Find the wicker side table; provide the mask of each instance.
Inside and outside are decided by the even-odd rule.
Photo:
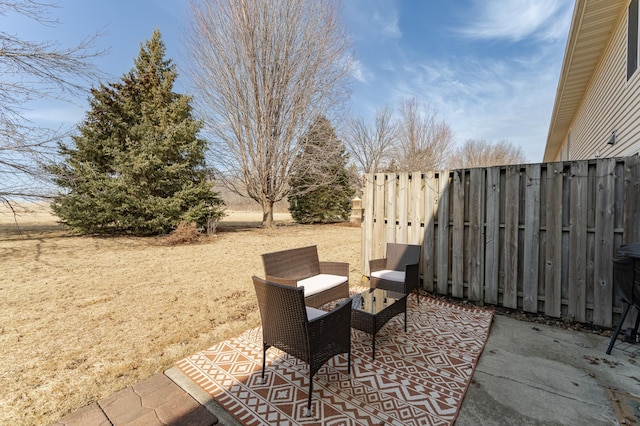
[[[351,327],[365,332],[372,335],[372,357],[375,361],[375,335],[389,320],[400,313],[404,313],[404,331],[407,332],[407,314],[406,310],[407,296],[406,294],[376,288],[365,291],[353,298],[351,321]]]

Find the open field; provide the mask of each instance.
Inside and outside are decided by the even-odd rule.
[[[232,212],[220,223],[218,235],[193,244],[168,246],[163,238],[99,238],[74,236],[58,225],[45,207],[30,205],[18,210],[16,227],[13,216],[4,206],[0,211],[0,371],[0,424],[50,424],[66,414],[170,367],[178,360],[260,323],[251,279],[252,275],[263,275],[260,253],[306,245],[317,244],[321,260],[350,262],[352,286],[361,282],[360,229],[342,225],[296,225],[285,212],[276,214],[277,228],[270,230],[259,229],[260,212]]]

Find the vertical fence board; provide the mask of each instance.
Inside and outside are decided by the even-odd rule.
[[[525,209],[524,258],[523,295],[523,310],[527,312],[537,312],[538,308],[538,287],[539,265],[539,234],[540,212],[540,188],[541,166],[537,164],[526,165],[526,192]]]
[[[547,170],[546,215],[546,237],[545,260],[545,314],[554,317],[561,317],[561,301],[562,245],[562,210],[563,182],[564,178],[563,169],[563,163],[552,163]]]
[[[568,204],[570,209],[569,244],[569,260],[568,265],[569,270],[568,313],[569,319],[581,322],[586,322],[586,285],[587,263],[587,204],[588,164],[584,162],[573,162],[571,166],[570,187],[570,198]]]
[[[385,242],[396,242],[396,232],[397,222],[396,215],[397,209],[396,205],[398,204],[397,199],[398,194],[397,187],[397,179],[395,174],[385,174],[386,192],[386,202],[384,211],[385,227],[385,236],[386,234]],[[385,253],[380,253],[377,258],[383,258]]]
[[[435,230],[435,219],[434,214],[436,206],[436,201],[438,194],[437,183],[433,172],[427,172],[424,177],[424,189],[423,193],[424,205],[424,231],[422,255],[423,257],[423,285],[426,290],[430,292],[434,292],[434,252]]]
[[[399,243],[406,244],[408,240],[408,225],[409,219],[408,215],[409,209],[409,173],[404,172],[399,174],[398,184],[397,207],[398,215],[396,219],[396,231],[395,242]]]
[[[484,299],[486,303],[493,304],[498,304],[499,271],[499,255],[500,243],[499,239],[500,225],[500,217],[499,213],[500,201],[500,167],[487,168],[486,188],[485,241],[485,292]]]
[[[385,243],[384,237],[385,227],[385,187],[386,179],[385,174],[380,173],[376,175],[374,193],[374,214],[372,252],[372,259],[380,258],[384,257]]]
[[[369,276],[369,260],[373,259],[372,254],[372,249],[374,244],[373,239],[374,207],[374,197],[375,179],[376,175],[370,174],[366,174],[365,187],[363,192],[364,218],[362,226],[361,224],[362,236],[361,238],[362,246],[361,256],[362,254],[361,264],[363,268],[363,273],[365,276]]]
[[[616,160],[614,175],[615,173],[614,195],[614,199],[612,207],[614,219],[613,217],[614,238],[613,243],[615,248],[619,247],[623,242],[623,236],[621,232],[624,230],[625,222],[624,210],[625,208],[625,173],[626,165]]]
[[[421,222],[421,218],[425,216],[421,210],[423,205],[422,196],[423,198],[422,185],[422,173],[416,172],[411,174],[411,228],[409,239],[409,243],[412,244],[421,245],[423,241]]]
[[[601,325],[610,326],[612,319],[612,305],[613,299],[612,270],[613,240],[614,228],[613,224],[615,172],[616,159],[605,159],[598,161],[596,169],[597,181],[595,230],[595,239],[596,243],[595,250],[594,275],[594,322]]]
[[[438,186],[438,208],[437,212],[438,218],[438,241],[436,249],[437,251],[437,291],[441,294],[448,294],[449,249],[449,203],[448,203],[450,188],[449,171],[442,171],[439,173]]]
[[[451,263],[452,279],[452,295],[461,299],[464,295],[464,272],[465,268],[464,261],[464,216],[465,210],[464,206],[465,198],[464,170],[454,170],[452,174],[453,219],[451,232],[452,236]]]
[[[594,231],[596,224],[596,189],[598,180],[596,175],[597,161],[588,164],[587,171],[588,178],[587,183],[587,260],[586,264],[587,268],[586,293],[586,307],[585,314],[588,322],[593,322],[593,313],[594,297],[595,293],[594,289],[595,285],[595,268],[596,236]]]
[[[505,195],[506,199],[505,204],[505,238],[504,254],[505,260],[505,284],[503,292],[503,303],[505,307],[516,309],[518,306],[517,292],[518,274],[518,241],[519,223],[520,175],[520,166],[507,166],[506,177]]]
[[[469,199],[469,258],[467,263],[469,268],[469,299],[473,301],[482,302],[484,298],[482,293],[483,275],[483,252],[484,228],[483,223],[484,219],[483,214],[484,174],[484,169],[479,168],[475,168],[470,170]]]

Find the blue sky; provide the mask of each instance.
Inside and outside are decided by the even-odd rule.
[[[436,109],[453,130],[457,144],[474,137],[493,141],[504,139],[522,147],[528,161],[539,163],[542,159],[574,2],[565,0],[343,0],[344,20],[353,38],[356,66],[350,107],[353,114],[372,120],[374,110],[387,104],[397,106],[398,102],[412,96]],[[179,73],[187,56],[182,38],[189,11],[187,0],[60,0],[50,14],[61,22],[52,28],[14,18],[0,17],[0,24],[7,31],[31,41],[55,40],[68,47],[97,32],[102,34],[95,47],[99,49],[108,49],[108,53],[94,62],[106,75],[105,81],[115,81],[131,69],[141,42],[150,38],[154,29],[160,28],[170,58],[177,64]],[[68,103],[49,101],[30,105],[26,115],[48,127],[71,126],[81,122],[87,107],[86,95]],[[185,92],[186,83],[179,78],[176,91]]]

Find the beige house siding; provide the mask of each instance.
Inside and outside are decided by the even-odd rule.
[[[561,148],[552,161],[580,160],[594,158],[630,156],[640,152],[640,68],[626,81],[628,2],[625,2],[624,9],[619,15],[613,32],[596,67],[569,128],[562,140]],[[612,146],[608,142],[615,131],[615,142]]]

